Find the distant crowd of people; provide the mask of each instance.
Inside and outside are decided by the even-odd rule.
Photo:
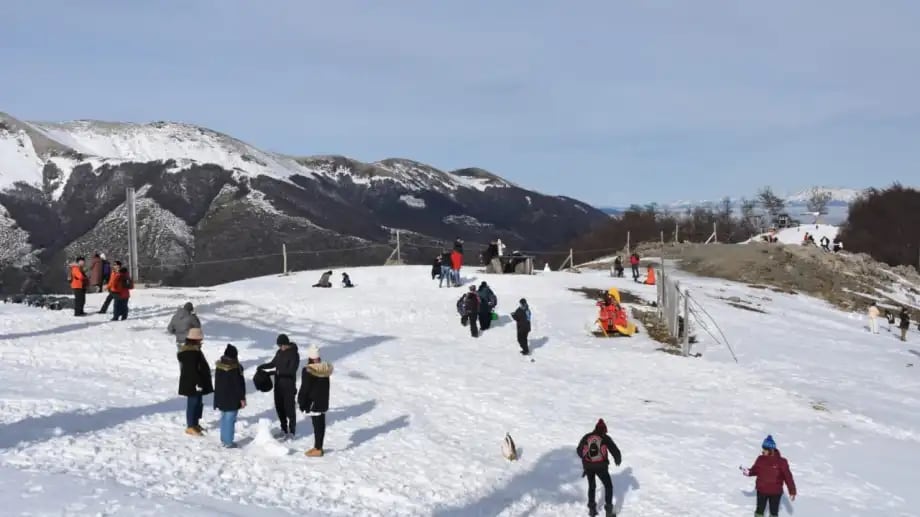
[[[884,315],[889,327],[889,332],[898,319],[898,328],[900,331],[900,337],[901,341],[906,342],[911,321],[910,317],[910,313],[907,307],[901,307],[897,318],[891,311],[886,310]],[[878,321],[881,315],[880,310],[876,302],[872,302],[868,310],[869,331],[875,334],[879,334],[879,326]],[[920,330],[920,322],[918,322],[918,330]]]

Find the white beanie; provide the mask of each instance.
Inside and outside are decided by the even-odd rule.
[[[318,359],[320,358],[319,351],[318,347],[315,345],[310,345],[310,346],[307,351],[307,355],[308,359]]]

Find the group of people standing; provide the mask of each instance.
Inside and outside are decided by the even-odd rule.
[[[908,333],[910,326],[910,313],[906,307],[901,307],[898,317],[899,321],[897,326],[900,330],[900,337],[901,341],[906,342]],[[880,317],[880,310],[876,302],[872,302],[868,310],[869,330],[871,333],[878,334],[879,330],[878,318]],[[889,331],[891,326],[895,324],[896,319],[894,314],[886,309],[885,317],[889,325]],[[920,324],[918,324],[918,330],[920,330]]]
[[[98,311],[101,315],[107,313],[109,305],[114,302],[113,317],[111,321],[126,320],[128,316],[130,293],[134,287],[133,280],[127,268],[123,267],[121,261],[115,261],[113,266],[109,263],[104,254],[95,253],[87,273],[85,257],[79,257],[69,265],[67,278],[74,296],[74,316],[80,317],[88,315],[85,311],[86,296],[87,292],[101,293],[105,290],[109,291],[102,308]]]
[[[433,260],[431,274],[432,280],[439,279],[439,287],[460,287],[462,283],[460,272],[463,265],[464,243],[463,239],[457,238],[454,243],[453,249],[449,251],[444,250]]]
[[[477,290],[475,285],[469,286],[469,290],[457,300],[456,309],[461,318],[461,326],[469,326],[471,337],[476,338],[481,336],[483,332],[491,328],[492,321],[498,319],[495,309],[498,303],[497,297],[487,282],[483,281]],[[511,316],[516,325],[518,346],[520,346],[522,355],[530,355],[529,340],[529,334],[531,330],[532,313],[526,299],[521,298],[518,306]]]
[[[200,423],[204,406],[203,397],[213,393],[214,409],[220,411],[220,441],[224,448],[235,448],[235,426],[239,411],[247,406],[244,369],[238,358],[238,349],[229,343],[214,368],[213,383],[211,368],[203,353],[204,334],[193,304],[189,302],[179,308],[167,326],[167,331],[175,336],[180,373],[178,393],[187,398],[186,411],[186,434],[201,437],[204,431]],[[310,346],[307,351],[307,362],[301,370],[301,379],[299,393],[297,387],[297,374],[301,362],[298,347],[284,334],[279,334],[276,340],[277,350],[272,360],[257,367],[254,384],[259,391],[273,391],[276,412],[280,425],[282,437],[285,441],[294,440],[296,435],[296,408],[310,415],[314,430],[314,446],[304,454],[309,457],[323,457],[323,446],[326,426],[325,415],[329,408],[330,380],[333,370],[332,364],[322,361],[317,346]]]

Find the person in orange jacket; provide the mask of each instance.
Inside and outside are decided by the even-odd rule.
[[[130,297],[130,292],[133,287],[133,281],[127,269],[123,267],[117,272],[114,292],[115,296],[114,302],[113,317],[112,321],[126,320],[128,315],[128,305]]]
[[[107,313],[109,305],[115,300],[118,282],[118,278],[119,272],[122,268],[122,263],[119,261],[115,261],[110,274],[109,279],[106,285],[106,289],[108,293],[107,297],[102,307],[99,312],[101,314]]]
[[[69,276],[70,286],[74,295],[74,317],[86,316],[85,310],[85,304],[87,284],[88,280],[83,269],[85,262],[84,257],[78,257],[75,262],[70,267]]]

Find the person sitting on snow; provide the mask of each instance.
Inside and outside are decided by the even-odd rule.
[[[332,286],[330,279],[332,275],[332,271],[327,271],[321,275],[321,277],[318,283],[313,285],[312,287],[317,288],[331,288]]]
[[[351,281],[349,275],[343,271],[342,276],[342,286],[345,288],[352,288],[355,286],[354,285]]]

